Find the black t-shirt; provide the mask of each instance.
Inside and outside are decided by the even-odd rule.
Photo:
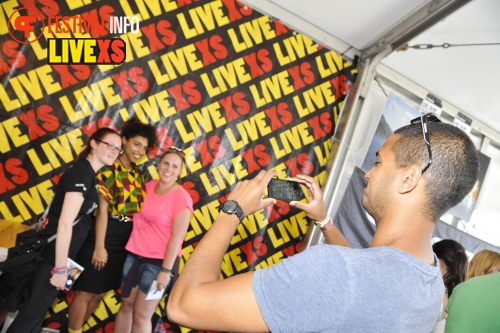
[[[82,217],[78,223],[73,227],[73,231],[70,248],[69,257],[74,258],[87,236],[91,223],[93,213],[98,205],[98,195],[96,181],[96,173],[87,159],[80,159],[62,175],[59,181],[48,215],[48,222],[45,228],[40,231],[40,235],[48,238],[53,235],[56,234],[60,215],[62,210],[65,194],[69,192],[81,192],[84,198],[84,201],[78,213],[78,218]],[[49,245],[45,252],[54,253],[55,241],[52,241]]]

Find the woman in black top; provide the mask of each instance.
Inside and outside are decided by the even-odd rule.
[[[47,225],[39,232],[43,237],[50,238],[53,234],[57,235],[55,242],[50,242],[43,251],[43,260],[38,266],[35,272],[30,295],[23,303],[15,319],[8,329],[7,333],[39,333],[47,310],[67,282],[67,257],[75,259],[82,245],[86,238],[91,225],[91,216],[97,206],[98,200],[98,195],[96,187],[96,172],[105,165],[111,165],[119,155],[122,144],[120,136],[113,130],[109,128],[102,128],[92,134],[84,151],[79,155],[79,159],[61,176],[49,212]],[[80,218],[77,224],[72,223]]]

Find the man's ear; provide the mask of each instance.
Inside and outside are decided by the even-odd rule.
[[[410,192],[417,186],[420,179],[422,175],[422,170],[419,166],[415,165],[413,165],[405,169],[401,183],[399,185],[398,189],[401,194]]]

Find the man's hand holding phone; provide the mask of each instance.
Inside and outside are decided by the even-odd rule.
[[[261,170],[255,178],[249,180],[239,181],[229,195],[227,200],[233,200],[237,202],[242,209],[245,216],[249,215],[275,202],[274,198],[264,198],[263,196],[267,185],[272,177],[276,176],[276,171],[272,170],[267,171]]]
[[[295,201],[299,201],[306,197],[303,191],[299,182],[294,181],[275,178],[272,178],[268,185],[268,196],[275,199],[287,202]]]
[[[289,179],[293,181],[303,184],[307,188],[309,201],[308,203],[304,203],[299,201],[294,201],[290,202],[290,205],[302,210],[303,210],[312,221],[323,221],[328,215],[326,210],[324,201],[323,197],[323,193],[318,183],[315,178],[300,174],[295,177]]]

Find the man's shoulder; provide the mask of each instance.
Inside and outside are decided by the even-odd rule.
[[[405,261],[404,254],[401,255],[400,251],[389,247],[371,248],[352,248],[336,245],[318,244],[301,253],[305,257],[315,262],[315,261],[319,260],[328,266],[335,262],[341,262],[346,268],[350,267],[352,269],[357,270],[357,267],[364,268],[376,266],[401,266],[401,262]]]
[[[345,263],[346,267],[349,267],[356,271],[359,269],[363,270],[367,269],[369,270],[374,267],[379,271],[393,271],[399,273],[403,270],[409,274],[413,271],[418,275],[424,274],[432,278],[439,274],[439,267],[429,265],[407,253],[394,248],[386,246],[382,247],[364,248],[351,248],[333,245],[322,244],[312,247],[311,249],[317,247],[310,255],[320,257],[330,254],[335,257],[340,258]]]
[[[376,257],[401,256],[402,252],[391,247],[384,247],[362,248],[353,248],[337,245],[322,244],[318,244],[309,248],[308,251],[312,250],[311,254],[316,253],[327,253],[327,252],[339,254],[339,255],[348,257],[365,258]]]
[[[344,256],[362,258],[366,258],[375,257],[380,258],[392,256],[405,256],[404,253],[394,248],[385,246],[385,247],[354,248],[344,247],[344,246],[324,244],[320,244],[311,248],[317,248],[318,251],[325,251],[336,252]]]

